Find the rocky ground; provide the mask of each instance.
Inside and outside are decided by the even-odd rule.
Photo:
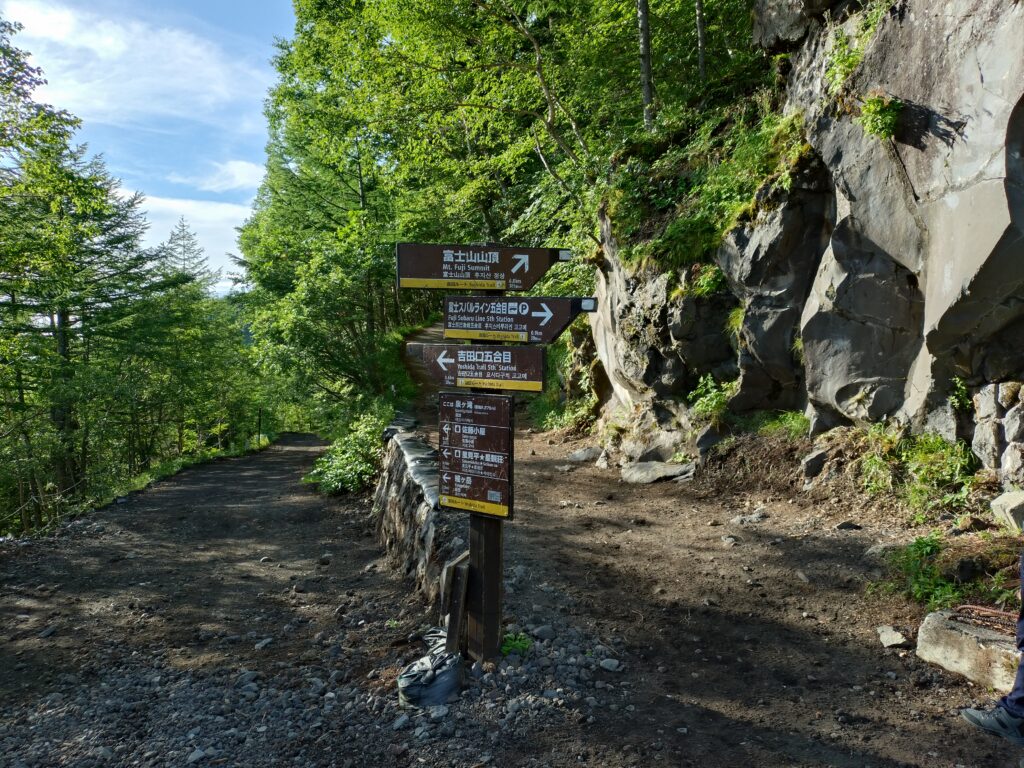
[[[291,435],[263,454],[196,467],[63,529],[55,538],[0,543],[0,766],[566,766],[570,765],[763,766],[1017,766],[1018,750],[970,730],[955,710],[989,695],[916,660],[911,651],[882,649],[874,629],[878,624],[916,625],[919,610],[866,589],[878,566],[863,554],[872,545],[909,535],[898,521],[851,507],[850,500],[768,493],[748,476],[731,485],[723,474],[641,487],[621,484],[618,471],[566,460],[582,443],[522,432],[517,445],[517,520],[507,525],[507,623],[534,638],[530,652],[495,665],[467,667],[462,694],[448,704],[423,711],[399,709],[394,681],[402,666],[424,652],[417,635],[436,619],[380,556],[363,498],[324,499],[299,482],[321,446],[308,436]]]

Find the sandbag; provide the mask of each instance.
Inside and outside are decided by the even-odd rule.
[[[423,638],[428,648],[428,654],[404,667],[397,680],[400,705],[421,708],[445,704],[453,693],[457,693],[461,688],[463,664],[461,654],[445,652],[446,631],[440,628],[434,628],[425,633]]]

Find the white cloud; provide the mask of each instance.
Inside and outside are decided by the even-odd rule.
[[[215,124],[250,124],[238,116],[238,110],[254,111],[259,103],[252,94],[264,94],[274,78],[268,66],[229,53],[215,42],[179,28],[156,26],[137,19],[108,19],[92,11],[43,0],[0,0],[3,17],[22,23],[25,29],[17,36],[17,44],[33,53],[33,63],[42,67],[49,82],[37,96],[90,122],[121,126],[157,124],[160,119],[172,118]],[[253,120],[251,124],[262,127],[261,121]]]
[[[181,198],[147,197],[142,206],[146,211],[150,227],[145,240],[147,245],[152,246],[165,241],[180,217],[184,216],[191,229],[195,232],[212,268],[224,271],[233,271],[237,269],[227,256],[227,252],[238,254],[235,228],[241,225],[251,212],[250,206]]]
[[[172,174],[167,179],[172,182],[194,186],[202,191],[219,192],[242,190],[255,191],[259,186],[263,178],[264,172],[263,166],[253,162],[238,160],[232,160],[223,163],[217,162],[213,172],[203,177],[190,177]]]

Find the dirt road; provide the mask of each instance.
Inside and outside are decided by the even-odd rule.
[[[196,467],[43,540],[0,543],[0,766],[414,766],[664,765],[669,766],[1017,766],[1018,751],[971,731],[954,713],[987,694],[917,662],[910,651],[883,651],[873,630],[878,623],[916,622],[916,612],[898,599],[865,595],[874,565],[862,555],[868,546],[899,532],[898,526],[836,530],[852,512],[842,502],[818,504],[703,483],[624,486],[616,471],[566,463],[566,455],[581,444],[520,432],[516,522],[507,525],[508,622],[536,639],[529,656],[469,675],[461,699],[426,713],[404,713],[395,703],[394,679],[401,665],[422,653],[414,637],[432,618],[400,576],[387,569],[368,524],[366,499],[323,499],[299,481],[322,446],[309,436],[290,435],[261,455]]]

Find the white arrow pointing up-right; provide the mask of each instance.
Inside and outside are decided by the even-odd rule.
[[[511,271],[513,274],[517,272],[521,269],[525,272],[529,272],[529,254],[515,254],[513,257],[514,263]]]
[[[447,357],[447,350],[443,349],[437,358],[437,362],[441,367],[444,372],[448,371],[447,364],[454,362],[454,358]]]
[[[552,318],[553,314],[547,304],[542,302],[541,305],[544,311],[542,312],[532,312],[530,316],[543,318],[540,323],[541,326],[546,325],[548,321]]]

